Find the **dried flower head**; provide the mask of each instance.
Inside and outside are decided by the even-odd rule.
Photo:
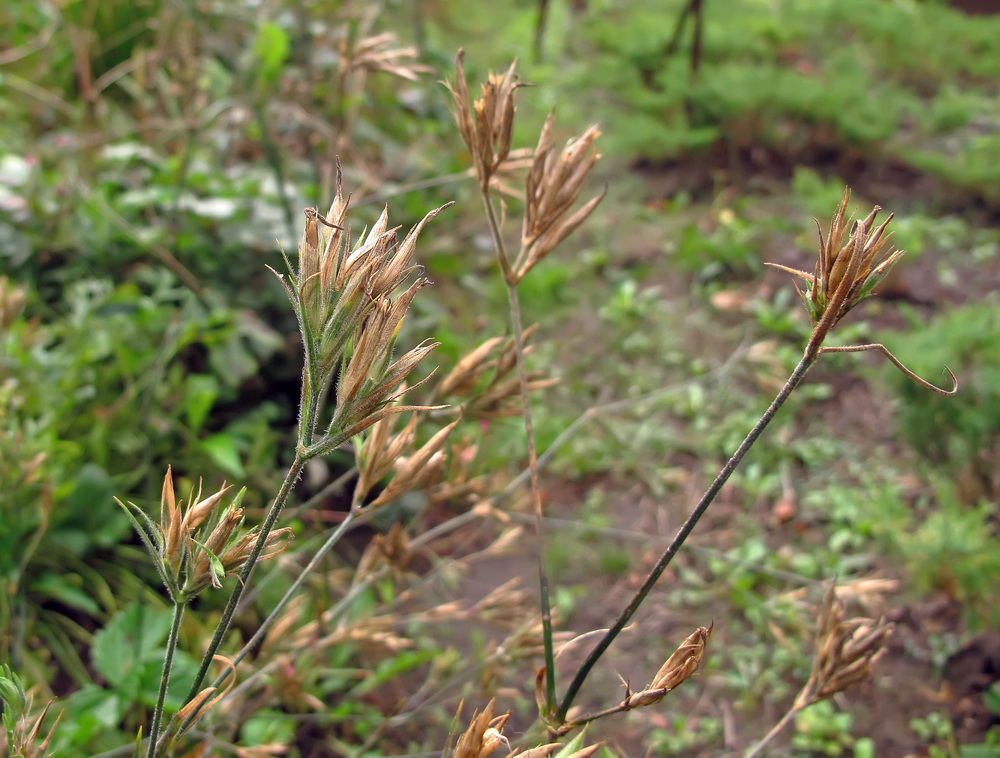
[[[577,200],[591,171],[601,156],[593,149],[600,132],[596,125],[591,125],[579,136],[569,140],[558,154],[554,146],[553,127],[554,117],[550,113],[542,130],[526,180],[525,199],[525,213],[522,233],[521,250],[513,267],[516,280],[520,279],[586,220],[604,197],[604,192],[592,198],[574,212],[570,212]]]
[[[515,77],[516,59],[503,74],[490,73],[487,82],[481,86],[481,97],[474,101],[470,109],[468,85],[464,70],[464,49],[457,52],[455,67],[455,82],[444,82],[452,97],[453,115],[462,138],[470,152],[482,190],[488,188],[490,180],[510,154],[515,108],[514,96],[518,88],[526,86]]]
[[[854,686],[872,679],[874,663],[883,655],[885,643],[892,632],[893,624],[882,618],[876,620],[864,618],[845,620],[843,606],[836,596],[834,585],[830,585],[819,616],[816,646],[811,675],[806,685],[796,699],[796,707],[801,708],[831,697]]]
[[[876,205],[865,219],[847,219],[846,215],[851,196],[850,189],[846,187],[841,203],[832,219],[828,234],[825,238],[817,219],[816,223],[819,239],[819,259],[813,274],[776,264],[769,264],[798,276],[806,281],[806,290],[799,293],[818,331],[822,328],[823,336],[853,308],[872,293],[873,288],[885,277],[904,252],[889,245],[892,234],[885,234],[893,214],[876,227],[875,220],[881,208]]]
[[[494,751],[501,745],[509,745],[507,738],[503,736],[502,731],[510,716],[510,711],[493,719],[492,715],[495,701],[491,699],[484,710],[475,712],[469,726],[459,738],[453,754],[453,758],[484,758]]]
[[[621,711],[648,706],[659,702],[671,691],[692,676],[698,669],[705,652],[715,624],[706,627],[700,627],[687,637],[661,667],[648,687],[641,692],[633,693],[626,682],[626,695],[619,707]]]

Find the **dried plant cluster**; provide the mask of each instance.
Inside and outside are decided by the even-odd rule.
[[[836,596],[835,588],[832,584],[825,599],[819,616],[816,647],[812,669],[808,682],[796,698],[796,708],[802,708],[833,696],[872,679],[874,665],[884,653],[884,646],[893,629],[893,624],[883,618],[877,619],[860,618],[846,619],[843,605]]]
[[[175,497],[172,472],[169,467],[163,482],[159,523],[154,522],[134,503],[116,500],[129,517],[158,570],[170,597],[177,603],[186,604],[210,586],[219,589],[225,576],[235,576],[243,569],[258,538],[259,528],[243,529],[244,512],[240,505],[246,490],[242,489],[224,510],[217,508],[230,488],[225,487],[203,499],[201,490],[189,497],[187,507]],[[273,530],[263,541],[263,551],[258,559],[263,560],[276,556],[286,548],[292,536],[291,528]]]
[[[890,245],[891,234],[885,234],[893,214],[875,228],[875,220],[881,208],[877,205],[864,220],[845,221],[851,196],[850,189],[846,188],[841,202],[833,217],[826,238],[816,220],[819,237],[819,258],[813,274],[776,264],[768,264],[789,272],[805,280],[807,284],[805,293],[796,288],[813,321],[813,331],[806,348],[806,356],[812,359],[822,353],[876,351],[881,353],[909,378],[924,387],[940,394],[951,395],[958,391],[958,382],[951,370],[945,367],[952,383],[952,389],[940,388],[914,374],[881,343],[847,346],[827,347],[823,344],[830,331],[847,313],[872,294],[874,287],[883,279],[904,253]]]
[[[775,264],[769,264],[794,274],[807,282],[805,293],[796,287],[815,325],[820,341],[848,312],[871,294],[874,288],[888,273],[904,253],[890,245],[891,234],[885,234],[893,214],[876,227],[875,220],[881,208],[876,205],[866,218],[849,223],[846,216],[851,196],[850,190],[846,189],[840,205],[832,219],[826,238],[817,220],[816,224],[819,240],[819,257],[813,274]]]
[[[520,251],[512,262],[507,255],[505,246],[498,244],[497,253],[505,279],[510,286],[516,286],[530,270],[548,255],[589,217],[604,197],[602,192],[573,211],[592,170],[601,156],[593,149],[601,131],[593,124],[580,135],[567,141],[561,151],[555,149],[554,118],[550,113],[541,131],[525,180],[523,221]],[[491,183],[511,154],[516,91],[523,86],[515,77],[516,60],[503,74],[490,74],[481,88],[481,96],[470,104],[468,85],[463,64],[464,52],[459,50],[455,66],[455,81],[446,83],[452,98],[453,115],[460,134],[472,157],[476,176],[488,208]],[[499,225],[492,219],[490,228],[499,243]]]
[[[893,630],[893,624],[883,619],[860,618],[846,619],[844,605],[838,597],[835,584],[831,583],[820,608],[812,667],[810,676],[786,714],[757,745],[747,753],[746,758],[756,758],[779,735],[798,713],[810,706],[872,680],[874,676],[874,666],[885,651],[885,646]]]
[[[396,334],[416,293],[430,281],[419,275],[399,294],[395,292],[420,269],[412,262],[418,236],[425,225],[451,203],[430,212],[399,242],[396,228],[389,228],[387,208],[368,232],[351,246],[347,216],[350,198],[344,196],[342,175],[338,168],[335,197],[326,218],[313,209],[306,210],[306,223],[299,249],[297,273],[287,259],[288,277],[275,272],[285,289],[298,318],[304,346],[304,364],[298,454],[306,458],[325,454],[389,415],[414,410],[430,410],[428,406],[404,406],[391,404],[407,391],[403,380],[437,344],[428,340],[393,360],[393,347]],[[337,377],[336,406],[321,432],[322,403],[333,378]]]
[[[406,632],[412,624],[466,624],[485,619],[506,629],[507,637],[483,662],[484,680],[516,659],[544,658],[534,677],[540,724],[554,740],[576,732],[568,746],[555,741],[521,751],[503,733],[512,713],[494,716],[494,698],[459,733],[456,725],[444,754],[453,758],[482,758],[498,750],[523,758],[588,758],[600,745],[583,746],[582,726],[625,711],[655,706],[701,669],[714,626],[696,628],[637,693],[629,685],[602,710],[582,714],[573,704],[590,672],[627,624],[737,466],[816,360],[824,353],[877,350],[923,386],[951,395],[913,375],[881,344],[826,348],[823,341],[842,318],[868,296],[903,253],[892,247],[888,219],[876,226],[879,207],[857,222],[848,220],[850,193],[846,192],[826,235],[819,233],[819,259],[812,273],[782,267],[806,282],[801,295],[814,327],[799,365],[700,500],[642,584],[609,627],[580,635],[573,642],[598,640],[560,694],[556,692],[556,639],[545,552],[544,513],[531,413],[531,395],[554,381],[526,366],[536,327],[524,328],[517,291],[524,278],[582,225],[604,198],[603,192],[580,202],[600,156],[595,147],[600,131],[592,125],[557,149],[553,116],[547,118],[527,161],[512,162],[517,91],[516,61],[501,74],[490,74],[472,101],[460,50],[448,88],[457,129],[468,150],[510,306],[509,336],[489,338],[463,356],[445,376],[409,384],[409,376],[438,344],[428,338],[397,357],[394,344],[416,294],[430,283],[415,260],[418,237],[448,205],[430,211],[400,239],[399,227],[390,227],[387,207],[369,229],[353,236],[339,162],[333,200],[326,214],[307,208],[295,266],[286,256],[287,273],[275,273],[296,314],[304,355],[295,457],[260,525],[244,529],[243,489],[224,506],[229,486],[203,497],[200,487],[183,502],[176,499],[171,469],[164,476],[158,522],[133,503],[120,503],[142,540],[174,605],[157,702],[144,748],[147,758],[172,754],[180,738],[213,707],[233,714],[236,695],[267,686],[294,709],[322,711],[326,704],[306,690],[308,666],[298,664],[344,644],[361,653],[394,653],[414,647]],[[528,612],[529,594],[512,585],[500,586],[479,602],[351,615],[357,593],[380,582],[400,582],[419,560],[428,560],[430,541],[477,520],[510,521],[467,465],[477,448],[470,439],[453,440],[462,422],[511,415],[523,416],[538,548],[538,613]],[[293,531],[277,523],[306,464],[339,448],[353,451],[356,475],[350,507],[241,651],[225,657],[219,655],[256,564],[285,550]],[[754,755],[800,710],[869,679],[892,627],[881,620],[847,619],[831,587],[823,606],[812,673],[788,714],[756,748]],[[329,579],[343,597],[303,622],[306,604],[295,598],[306,579],[349,529],[409,493],[429,487],[468,506],[468,510],[416,537],[399,523],[369,542],[357,567]],[[232,575],[228,600],[182,707],[162,730],[166,697],[185,608],[200,593],[219,588]],[[409,80],[420,72],[411,50],[395,48],[390,35],[343,42],[340,87],[346,91],[377,69]],[[31,757],[45,754],[50,741],[40,736],[41,717],[30,721],[21,683],[5,668],[0,681],[8,739]],[[507,251],[507,203],[498,214],[497,193],[518,170],[523,170],[517,254]],[[23,294],[0,277],[0,325],[23,306]],[[501,556],[525,535],[512,525],[478,555]],[[455,687],[433,663],[425,687],[452,695]],[[424,403],[403,404],[403,396],[423,384]],[[226,668],[209,684],[205,678],[216,661]],[[246,659],[247,678],[235,687],[236,669]],[[398,712],[374,736],[405,716]],[[349,112],[338,126],[349,135]]]

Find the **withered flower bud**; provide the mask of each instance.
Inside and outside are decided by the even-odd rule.
[[[459,738],[453,754],[453,758],[485,758],[502,744],[509,744],[506,738],[502,735],[502,731],[510,716],[510,711],[493,719],[492,715],[495,702],[492,698],[484,710],[480,712],[476,711],[468,728]]]
[[[647,689],[633,694],[626,683],[626,696],[620,707],[625,710],[648,706],[659,702],[671,691],[693,675],[698,669],[715,625],[708,627],[699,627],[690,635],[683,642],[661,667]]]

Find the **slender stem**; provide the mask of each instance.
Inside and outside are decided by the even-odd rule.
[[[175,601],[173,609],[172,621],[167,641],[158,693],[150,730],[147,754],[148,758],[153,758],[156,754],[156,745],[162,720],[164,705],[171,673],[174,655],[178,644],[179,631],[185,608],[187,603]]]
[[[235,612],[252,571],[262,552],[268,536],[274,525],[293,487],[305,465],[307,458],[297,455],[290,467],[260,529],[259,535],[235,585],[209,647],[203,657],[199,670],[189,691],[186,702],[190,702],[198,693],[215,655],[231,625]]]
[[[354,521],[357,511],[351,511],[339,525],[335,528],[327,539],[299,574],[295,580],[274,608],[262,622],[252,637],[232,660],[234,666],[244,659],[263,638],[270,626],[277,618],[298,591],[305,580],[340,539]],[[211,686],[219,687],[232,671],[228,668],[215,679]]]
[[[523,417],[527,443],[535,519],[535,528],[538,542],[537,559],[540,607],[543,633],[546,687],[546,717],[551,714],[556,702],[554,646],[549,578],[546,563],[546,547],[538,459],[532,420],[527,371],[524,358],[523,328],[515,273],[511,270],[509,259],[492,203],[487,185],[481,193],[500,266],[507,289],[509,307],[518,372]]]
[[[798,712],[803,708],[796,702],[772,728],[759,743],[746,753],[743,758],[755,758],[765,746],[769,744],[773,738],[777,736],[791,721]]]
[[[703,495],[678,532],[620,616],[591,652],[578,670],[569,686],[556,714],[556,721],[561,724],[590,671],[634,614],[733,472],[770,422],[778,410],[802,380],[818,356],[818,350],[810,346],[807,350],[778,394]]]

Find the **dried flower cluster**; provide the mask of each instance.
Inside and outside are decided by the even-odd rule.
[[[819,259],[813,274],[775,264],[769,264],[789,272],[805,280],[807,284],[805,292],[798,291],[817,329],[822,325],[824,335],[853,308],[871,294],[872,290],[887,274],[904,253],[889,244],[892,235],[886,233],[892,214],[876,228],[875,220],[881,208],[877,205],[863,220],[850,220],[846,216],[851,194],[848,187],[832,219],[828,235],[824,238],[822,229],[816,220],[819,242]]]
[[[515,372],[517,361],[513,338],[493,337],[482,343],[460,359],[450,373],[437,384],[435,391],[436,397],[445,398],[459,396],[467,398],[463,404],[463,411],[468,418],[490,419],[520,414],[519,380]],[[527,389],[531,392],[555,385],[560,380],[546,377],[539,373],[532,373],[528,375]],[[537,329],[537,324],[525,329],[522,333],[522,342],[526,344]],[[531,354],[534,346],[525,346],[525,354]]]
[[[830,331],[847,313],[870,295],[877,284],[882,281],[904,252],[889,245],[891,234],[885,234],[892,214],[876,228],[875,220],[881,208],[877,206],[862,220],[849,220],[846,216],[851,196],[850,189],[846,187],[844,195],[825,238],[817,220],[819,238],[819,259],[813,274],[777,264],[768,264],[789,272],[805,280],[807,284],[805,292],[796,287],[813,321],[813,331],[805,351],[807,357],[814,358],[822,353],[878,351],[909,378],[924,387],[940,394],[951,395],[958,391],[958,382],[951,370],[945,366],[953,385],[950,390],[937,387],[916,375],[880,343],[831,347],[824,347],[823,343]]]
[[[524,85],[515,78],[516,61],[512,62],[504,74],[489,73],[487,82],[481,85],[481,98],[476,100],[470,110],[468,85],[464,70],[464,49],[457,53],[455,83],[445,83],[452,95],[453,113],[460,134],[470,152],[481,188],[488,189],[490,180],[510,154],[515,108],[514,96],[517,89]]]
[[[419,52],[414,46],[396,47],[398,40],[397,34],[388,32],[367,36],[360,36],[345,34],[339,41],[338,50],[341,58],[338,70],[342,73],[353,73],[358,71],[383,72],[411,82],[419,81],[419,74],[433,71],[430,67],[417,63]]]
[[[550,113],[542,130],[527,173],[524,196],[525,208],[520,251],[512,266],[501,253],[501,264],[507,284],[514,285],[586,220],[603,198],[603,193],[591,199],[575,211],[571,212],[592,169],[601,156],[594,151],[594,144],[601,132],[593,124],[577,137],[569,140],[560,152],[555,150],[554,119]],[[453,115],[459,131],[472,157],[481,192],[488,194],[491,180],[511,153],[516,90],[521,86],[514,74],[516,61],[501,75],[491,73],[481,88],[481,96],[470,105],[468,86],[463,66],[464,52],[460,50],[456,59],[455,81],[446,83],[452,98]]]
[[[525,211],[520,252],[514,266],[515,277],[519,280],[586,220],[604,197],[604,192],[590,199],[575,211],[570,212],[576,202],[591,171],[601,156],[592,148],[600,133],[596,125],[591,125],[579,136],[568,141],[560,152],[556,152],[553,134],[553,114],[547,117],[534,152],[533,161],[526,180]]]
[[[237,574],[244,566],[258,538],[258,529],[242,529],[244,511],[240,506],[246,488],[240,491],[224,511],[217,508],[230,488],[225,487],[203,499],[201,491],[191,496],[186,508],[175,496],[172,473],[169,467],[163,482],[159,523],[155,523],[137,505],[116,500],[126,513],[153,559],[173,600],[184,604],[209,586],[219,588],[224,577]],[[292,529],[283,528],[269,532],[260,559],[272,558],[284,550],[292,536]]]
[[[360,508],[369,492],[391,472],[395,472],[385,487],[366,507],[373,508],[392,501],[404,493],[426,484],[441,470],[444,458],[442,450],[447,439],[460,420],[460,418],[439,430],[426,442],[414,451],[413,447],[416,437],[417,419],[414,415],[397,435],[391,435],[395,416],[385,416],[373,425],[357,456],[359,473],[353,499],[354,508]]]
[[[844,620],[844,609],[831,584],[819,616],[816,648],[810,677],[806,685],[796,698],[796,708],[802,708],[828,698],[857,685],[872,679],[874,665],[884,652],[884,646],[893,629],[893,624],[882,618],[876,620],[864,618]]]
[[[427,408],[391,404],[407,390],[401,381],[438,344],[426,341],[393,361],[393,342],[413,297],[430,280],[419,276],[400,294],[394,293],[420,268],[412,262],[418,236],[424,225],[451,203],[429,212],[399,243],[396,228],[389,229],[386,209],[368,232],[351,247],[346,219],[350,198],[343,195],[342,176],[338,168],[336,195],[326,218],[313,209],[307,209],[305,228],[299,246],[299,270],[293,274],[290,262],[288,277],[277,274],[298,316],[305,356],[298,451],[307,458],[326,453],[390,414]],[[323,434],[319,434],[321,402],[330,383],[337,374],[336,407]]]

